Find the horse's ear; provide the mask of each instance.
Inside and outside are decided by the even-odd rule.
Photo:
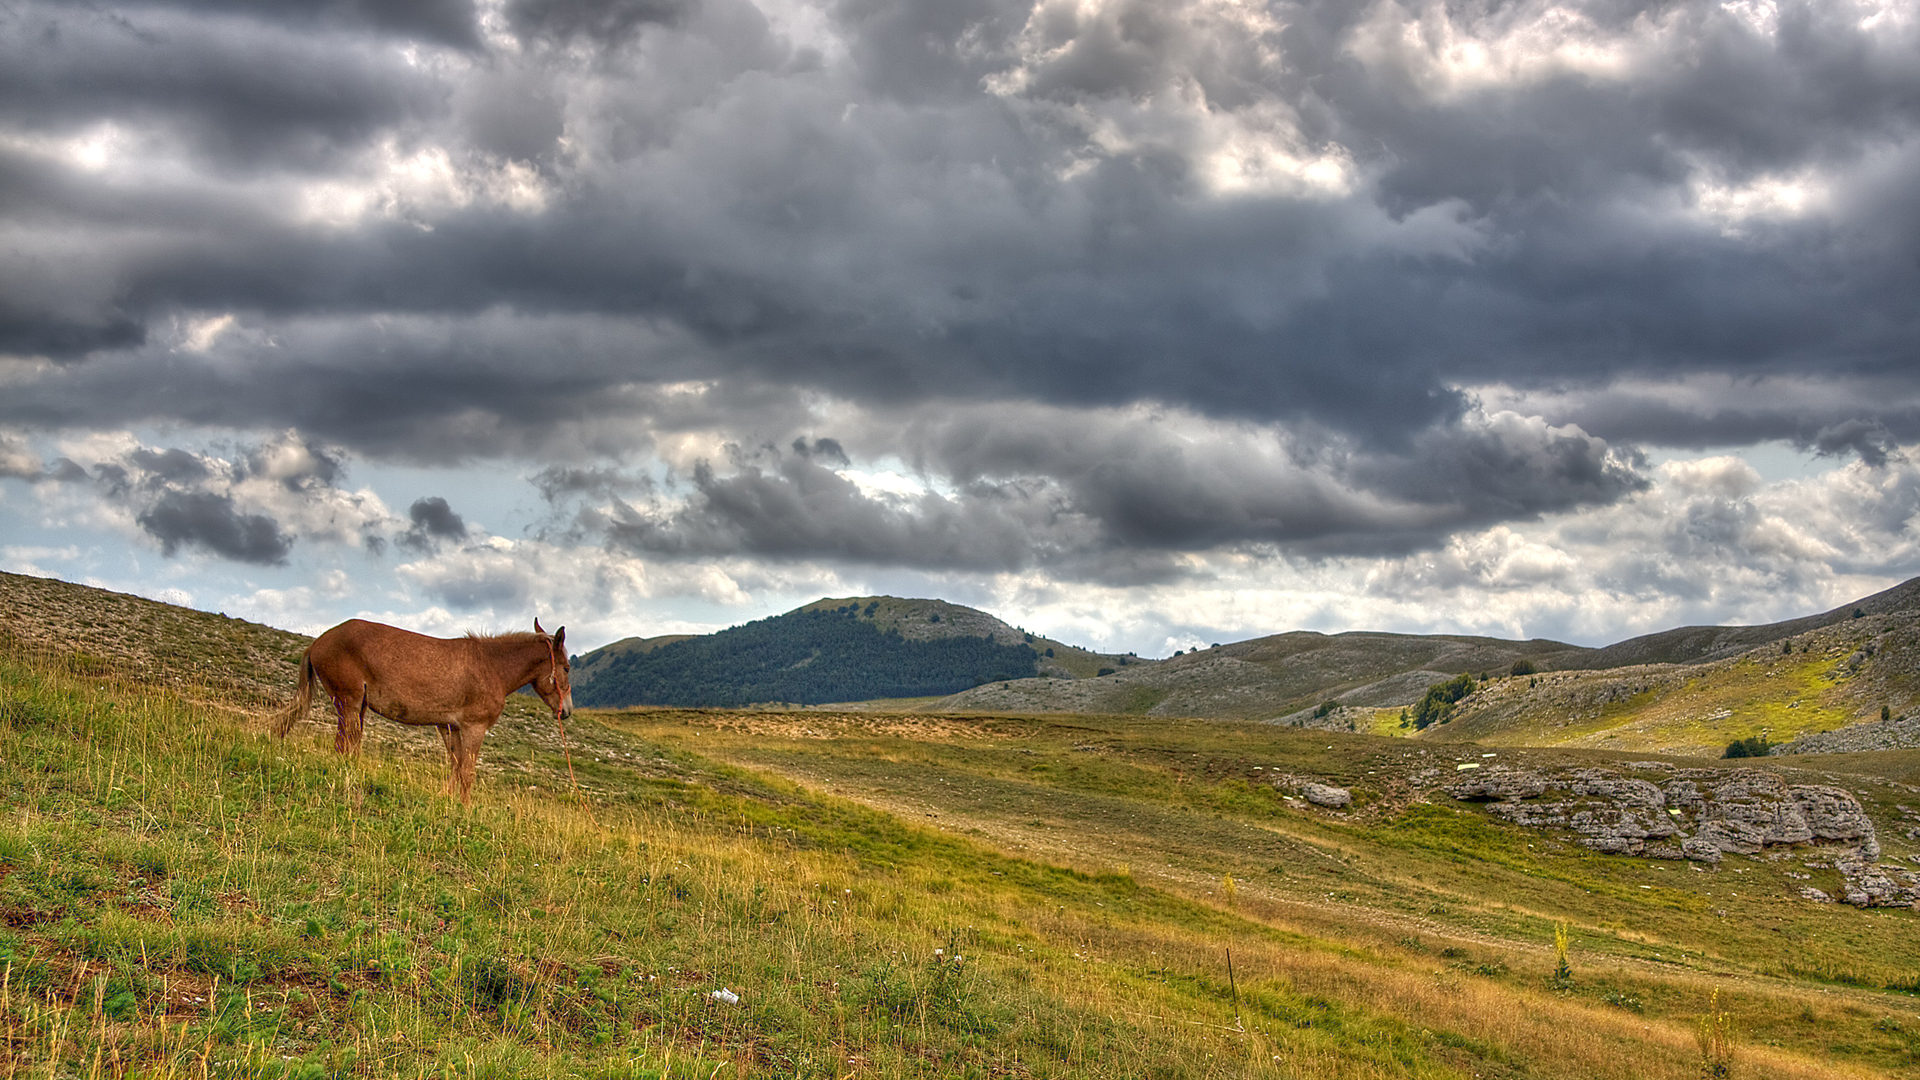
[[[565,627],[563,626],[556,631],[553,636],[553,647],[555,651],[564,655],[564,645]]]
[[[541,627],[537,616],[534,621],[534,629],[535,633],[545,636],[545,632]]]

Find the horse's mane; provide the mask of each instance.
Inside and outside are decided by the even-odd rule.
[[[540,635],[526,631],[516,631],[493,633],[485,633],[469,630],[464,635],[465,639],[478,642],[491,643],[495,642],[516,644],[520,643],[547,640]]]

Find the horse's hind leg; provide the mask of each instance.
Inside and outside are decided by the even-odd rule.
[[[367,707],[364,684],[356,694],[333,695],[337,718],[335,747],[338,753],[358,753],[364,732],[364,719]]]
[[[360,751],[364,735],[365,719],[369,706],[367,690],[363,683],[359,698],[358,707],[346,732],[349,751],[357,755]]]

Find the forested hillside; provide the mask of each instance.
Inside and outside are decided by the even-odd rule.
[[[1002,643],[991,634],[910,640],[893,627],[879,628],[860,604],[848,604],[832,609],[804,609],[647,650],[629,652],[596,665],[592,679],[575,681],[577,703],[588,706],[666,705],[726,707],[765,702],[820,703],[951,694],[987,682],[1034,676],[1042,653],[1031,645]]]

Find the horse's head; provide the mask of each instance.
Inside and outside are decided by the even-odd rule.
[[[565,628],[561,627],[549,639],[536,617],[534,624],[535,632],[546,640],[552,661],[549,673],[534,680],[533,685],[540,698],[553,710],[558,721],[563,722],[570,717],[573,710],[570,682],[570,662],[565,647]]]

